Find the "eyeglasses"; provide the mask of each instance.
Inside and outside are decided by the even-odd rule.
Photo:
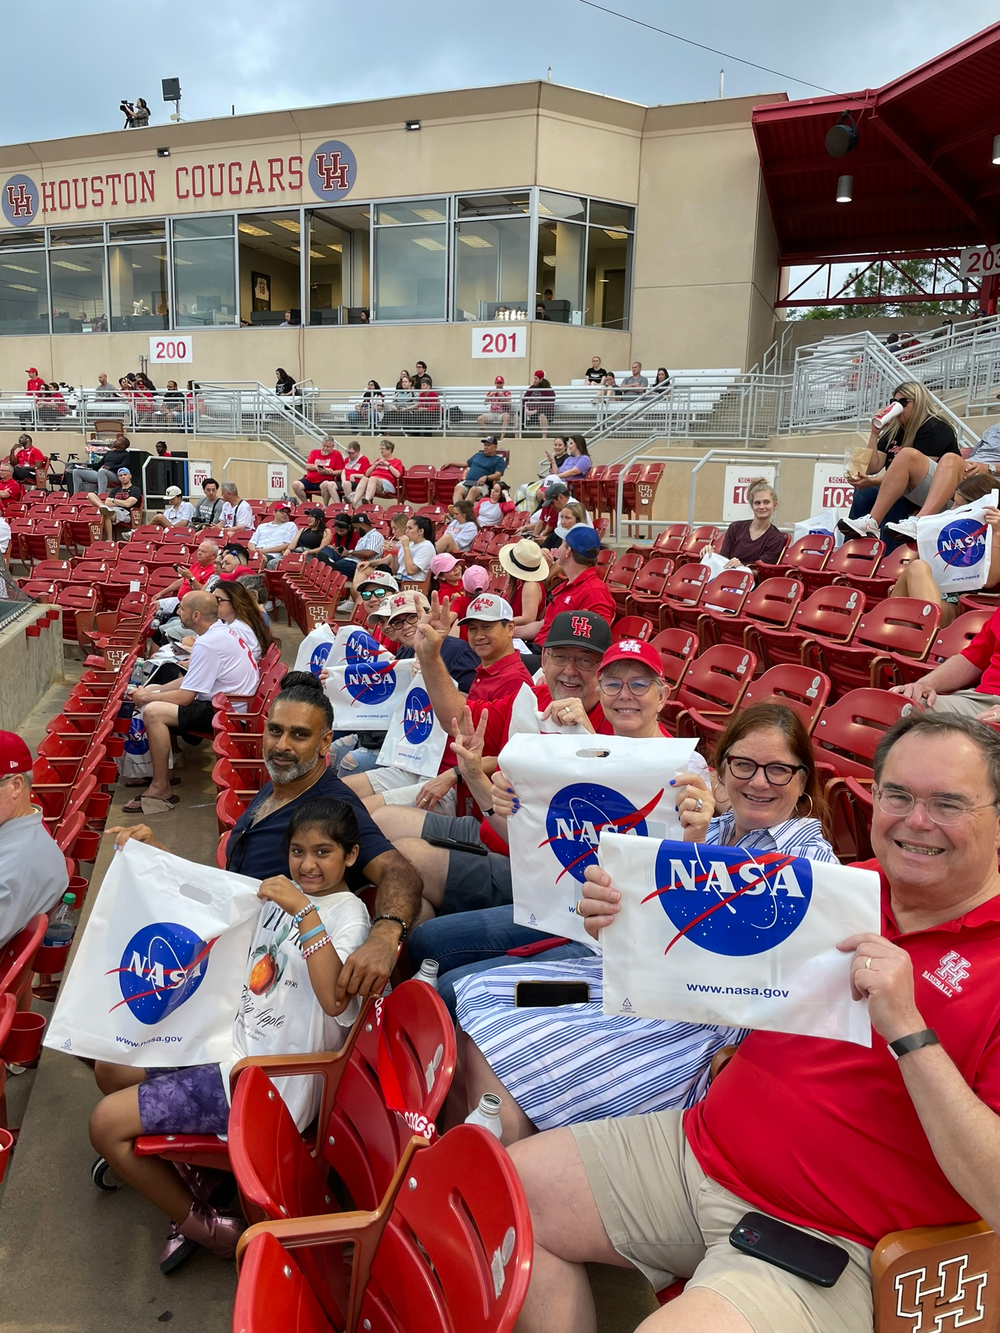
[[[751,781],[759,770],[763,770],[768,783],[773,786],[788,786],[796,773],[806,771],[803,765],[790,765],[776,762],[760,764],[748,758],[735,756],[727,756],[725,762],[732,776],[740,781]]]
[[[883,812],[897,818],[907,818],[918,804],[922,805],[928,818],[938,825],[954,825],[966,816],[980,809],[995,808],[996,801],[977,805],[970,805],[963,801],[946,797],[917,798],[911,792],[900,789],[877,788],[875,792],[875,801]]]
[[[598,683],[600,690],[612,696],[618,696],[625,687],[634,696],[638,698],[644,697],[652,686],[658,683],[652,679],[639,677],[625,680],[613,677],[607,677],[601,679]]]
[[[595,653],[582,653],[578,656],[571,656],[556,650],[543,650],[547,661],[558,671],[563,670],[568,667],[573,667],[582,674],[592,674],[596,672],[600,663],[600,657]]]
[[[217,596],[215,599],[218,605],[227,604],[232,604],[231,599],[227,597],[221,597]]]
[[[388,621],[388,629],[395,629],[404,628],[416,626],[419,620],[418,616],[414,614],[408,614],[402,616],[394,617]]]

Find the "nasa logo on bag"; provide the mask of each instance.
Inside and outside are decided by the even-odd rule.
[[[112,1007],[112,1012],[124,1002],[137,1020],[146,1025],[154,1025],[173,1013],[197,991],[206,974],[211,949],[216,941],[205,941],[185,926],[168,922],[156,922],[141,928],[126,944],[117,973],[123,1000]]]
[[[424,744],[430,737],[434,722],[434,717],[429,698],[425,690],[419,687],[414,687],[406,695],[403,713],[403,730],[406,741],[413,745]]]
[[[345,688],[355,701],[368,705],[377,705],[390,698],[396,687],[396,679],[392,659],[385,660],[385,650],[372,636],[359,629],[348,636],[345,655]]]
[[[937,538],[937,552],[946,565],[953,567],[970,567],[983,559],[985,554],[987,526],[982,521],[971,518],[961,518],[946,524],[939,532]]]
[[[314,648],[309,661],[308,669],[310,673],[318,677],[326,666],[328,658],[334,642],[330,640],[319,644]]]
[[[124,752],[134,756],[147,755],[149,751],[148,737],[141,716],[137,713],[131,720],[128,732],[124,742]]]
[[[662,790],[640,810],[614,789],[593,783],[576,783],[563,788],[552,797],[546,816],[547,839],[540,846],[549,846],[564,869],[557,878],[557,882],[567,872],[582,883],[587,867],[597,863],[597,845],[602,831],[648,836],[645,820],[661,799]]]
[[[773,852],[754,852],[738,848],[664,842],[658,852],[655,865],[656,890],[642,901],[657,899],[677,931],[667,947],[666,953],[682,938],[710,952],[728,956],[747,956],[762,953],[786,941],[804,921],[811,899],[813,879],[810,861]]]

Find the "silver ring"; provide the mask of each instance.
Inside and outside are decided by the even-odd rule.
[[[704,803],[702,798],[697,798],[694,808],[694,812],[697,813],[702,809]]]

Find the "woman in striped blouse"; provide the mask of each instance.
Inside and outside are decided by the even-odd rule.
[[[693,1104],[705,1094],[712,1057],[719,1048],[739,1042],[746,1033],[730,1028],[605,1015],[601,1011],[602,967],[600,956],[549,963],[532,961],[472,975],[457,984],[457,1006],[465,1097],[470,1110],[487,1091],[502,1096],[503,1141],[508,1144],[533,1132],[604,1117],[640,1114]],[[732,806],[716,817],[711,787],[693,773],[677,792],[677,806],[686,841],[735,846],[829,862],[838,860],[822,829],[825,809],[808,736],[798,714],[780,703],[760,703],[739,712],[720,737],[715,754],[717,773]],[[548,1009],[515,1008],[514,989],[518,980],[580,980],[589,983],[589,1003]],[[515,796],[499,773],[495,779],[494,815],[509,814]]]

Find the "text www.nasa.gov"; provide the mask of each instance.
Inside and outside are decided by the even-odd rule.
[[[689,992],[723,995],[746,995],[767,998],[788,998],[789,991],[775,988],[771,988],[720,986],[692,983],[686,983]]]

